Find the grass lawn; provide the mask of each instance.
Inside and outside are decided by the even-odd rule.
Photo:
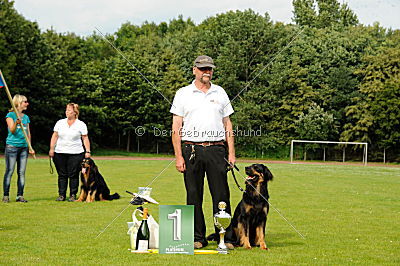
[[[57,192],[57,176],[49,174],[49,161],[44,159],[30,159],[28,163],[25,197],[29,202],[25,204],[15,202],[16,184],[15,174],[11,186],[11,196],[13,201],[8,204],[0,203],[0,264],[8,265],[13,264],[132,264],[175,265],[199,264],[220,265],[245,264],[249,265],[268,264],[292,265],[297,264],[359,264],[400,265],[400,168],[328,165],[312,165],[269,164],[269,168],[276,177],[269,187],[272,205],[281,211],[284,215],[307,239],[302,239],[278,214],[275,210],[271,209],[267,224],[266,241],[270,251],[262,251],[257,248],[250,250],[237,248],[228,255],[176,255],[132,254],[128,251],[129,245],[126,222],[131,221],[131,214],[135,207],[129,206],[100,237],[95,238],[107,225],[129,205],[129,196],[124,190],[137,191],[137,187],[145,186],[167,166],[170,161],[118,161],[97,160],[98,165],[112,192],[120,192],[122,199],[110,202],[82,203],[56,202]],[[174,163],[153,183],[152,196],[162,204],[185,204],[183,177],[175,170]],[[211,198],[206,187],[204,208],[209,234],[212,227]],[[231,187],[231,200],[233,209],[241,198],[241,194],[234,184],[233,179],[229,176]],[[148,205],[150,212],[158,219],[158,206]],[[4,174],[4,160],[0,160],[0,170]],[[211,243],[206,249],[215,249],[217,244]],[[241,170],[246,164],[239,164]]]

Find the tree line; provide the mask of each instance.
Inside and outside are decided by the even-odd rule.
[[[30,106],[27,112],[31,119],[33,145],[37,151],[47,151],[54,123],[64,117],[65,105],[69,102],[79,103],[81,110],[80,118],[87,123],[91,140],[95,147],[148,151],[173,152],[169,134],[153,134],[170,130],[172,117],[169,111],[175,92],[193,80],[191,69],[195,56],[202,54],[211,55],[217,66],[214,75],[214,82],[226,89],[235,110],[232,120],[237,131],[236,144],[239,156],[247,156],[286,153],[290,139],[349,141],[369,142],[371,149],[371,159],[379,159],[384,150],[390,160],[400,161],[400,30],[381,27],[378,22],[369,26],[360,24],[355,13],[346,5],[334,0],[294,0],[293,23],[273,22],[267,13],[262,15],[251,10],[226,12],[206,19],[197,26],[190,18],[185,20],[182,16],[160,23],[146,22],[139,26],[126,22],[114,33],[105,36],[125,56],[126,60],[97,32],[85,37],[70,33],[58,33],[51,29],[42,32],[36,23],[26,19],[15,10],[13,1],[0,0],[0,66],[12,94],[24,94],[29,98]],[[0,99],[1,113],[5,116],[10,105],[5,94]],[[5,123],[1,123],[0,138],[5,139],[7,132]],[[247,131],[261,134],[242,134]]]

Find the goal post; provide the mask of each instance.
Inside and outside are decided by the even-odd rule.
[[[367,165],[368,145],[368,143],[362,142],[347,142],[327,141],[320,141],[302,140],[291,140],[290,157],[290,162],[293,163],[293,157],[294,147],[294,143],[309,143],[328,144],[343,144],[348,145],[346,144],[353,145],[364,145],[363,151],[362,160],[365,166]],[[345,154],[343,149],[343,163],[345,160]],[[324,156],[325,158],[325,153]]]

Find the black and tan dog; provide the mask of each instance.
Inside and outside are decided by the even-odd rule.
[[[269,205],[268,201],[269,196],[267,183],[273,179],[273,176],[267,167],[262,164],[254,164],[248,167],[245,167],[245,171],[248,176],[246,179],[246,189],[242,199],[236,208],[232,220],[232,226],[236,239],[236,245],[239,245],[249,249],[253,246],[260,246],[261,249],[268,250],[265,241],[265,228],[267,219],[267,215],[269,211]]]
[[[92,202],[96,200],[102,200],[100,201],[108,200],[119,199],[120,197],[118,193],[114,193],[113,195],[110,195],[110,191],[103,177],[100,173],[97,166],[91,158],[84,158],[81,165],[82,166],[82,170],[80,174],[81,180],[81,193],[77,201],[80,202],[84,201],[88,202]]]

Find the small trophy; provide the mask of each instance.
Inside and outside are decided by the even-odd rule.
[[[220,211],[214,215],[214,223],[217,228],[220,229],[220,241],[218,245],[217,251],[221,254],[228,254],[228,249],[225,244],[224,240],[224,236],[226,231],[226,229],[230,224],[231,220],[231,216],[229,213],[225,212],[226,207],[226,203],[221,201],[220,203],[219,201],[218,207]]]

